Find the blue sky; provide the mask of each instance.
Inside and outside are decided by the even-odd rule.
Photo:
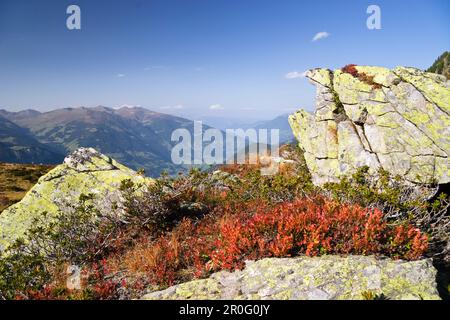
[[[450,49],[450,1],[411,1],[347,0],[343,1],[257,0],[160,0],[156,1],[132,0],[56,0],[50,1],[0,0],[0,108],[15,110],[30,108],[48,110],[64,107],[104,105],[114,107],[125,105],[139,105],[158,111],[191,117],[212,116],[248,119],[265,119],[303,107],[312,110],[314,97],[314,87],[303,78],[286,79],[286,74],[316,67],[338,68],[350,63],[391,67],[402,65],[426,68],[444,51]],[[66,8],[72,3],[81,7],[82,30],[71,31],[66,28]],[[367,8],[371,3],[381,7],[382,30],[370,30],[366,28]],[[311,41],[318,32],[327,32],[330,36],[316,41]]]

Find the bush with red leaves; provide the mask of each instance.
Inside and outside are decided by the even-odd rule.
[[[365,83],[372,86],[375,89],[381,89],[382,85],[378,83],[374,82],[374,76],[367,75],[366,73],[360,72],[356,69],[356,65],[354,64],[348,64],[341,69],[342,72],[347,73],[351,75],[355,78],[356,78]]]
[[[140,291],[137,287],[140,283],[144,284],[141,289],[150,283],[160,288],[207,275],[211,272],[224,269],[231,270],[244,268],[244,260],[255,260],[267,257],[288,257],[303,254],[314,256],[325,254],[344,254],[381,255],[410,260],[418,259],[424,254],[428,246],[427,236],[418,229],[405,223],[394,225],[388,224],[383,218],[383,213],[377,209],[366,209],[357,205],[341,204],[327,198],[318,197],[313,199],[302,198],[274,205],[261,201],[228,203],[218,207],[215,211],[200,220],[185,219],[171,231],[153,240],[144,237],[133,246],[124,252],[90,266],[85,288],[80,292],[69,292],[48,285],[42,291],[27,294],[30,299],[61,299],[65,297],[88,299],[119,299],[118,291],[134,292],[138,297]],[[122,275],[117,279],[118,269]],[[133,279],[129,284],[125,279]]]
[[[231,269],[243,267],[243,260],[267,257],[282,257],[303,254],[311,256],[323,254],[375,254],[388,255],[396,258],[417,259],[424,253],[427,247],[427,237],[417,229],[407,225],[391,226],[384,222],[382,212],[378,210],[368,210],[355,205],[339,205],[332,201],[322,199],[318,200],[298,199],[292,202],[280,204],[272,208],[265,205],[255,204],[244,211],[235,213],[229,212],[219,221],[218,236],[214,244],[214,249],[211,253],[211,261],[215,269]]]
[[[356,205],[340,205],[336,202],[321,198],[312,200],[306,199],[299,199],[274,206],[258,202],[247,204],[240,203],[221,207],[216,214],[208,217],[196,224],[186,220],[169,234],[147,245],[147,249],[131,250],[124,256],[128,261],[134,257],[146,257],[148,263],[140,263],[152,283],[165,286],[179,282],[181,274],[185,274],[185,270],[191,270],[193,277],[206,276],[209,272],[224,269],[232,270],[243,268],[245,260],[254,260],[266,257],[287,257],[302,254],[313,256],[324,254],[372,254],[412,260],[420,258],[427,249],[427,236],[414,227],[404,224],[392,226],[383,221],[382,211],[365,209]]]

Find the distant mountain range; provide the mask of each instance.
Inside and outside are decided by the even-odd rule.
[[[257,129],[279,129],[280,139],[280,143],[292,143],[295,139],[293,133],[288,121],[288,114],[284,114],[277,117],[271,120],[266,121],[262,121],[255,123],[250,127]]]
[[[171,138],[172,131],[178,128],[185,128],[193,133],[193,125],[192,121],[182,118],[155,112],[142,108],[128,108],[114,109],[100,106],[93,108],[66,108],[43,113],[32,110],[17,112],[11,112],[0,110],[0,161],[20,163],[60,163],[65,155],[80,147],[92,147],[135,169],[144,168],[149,175],[158,176],[164,168],[171,173],[183,170],[181,166],[174,165],[171,160],[171,151],[172,147]]]
[[[61,162],[66,155],[80,147],[92,147],[134,169],[144,168],[149,176],[159,176],[162,170],[166,170],[172,174],[186,169],[187,167],[173,164],[171,160],[171,151],[176,142],[171,142],[171,134],[175,129],[184,128],[189,130],[193,136],[193,121],[183,118],[156,112],[141,107],[125,107],[117,109],[100,106],[93,108],[67,108],[46,112],[31,110],[16,112],[0,110],[0,162],[57,164]],[[281,116],[273,120],[254,124],[254,128],[280,128],[280,137],[283,142],[292,135],[287,120],[287,116]],[[202,129],[206,130],[210,126],[204,125]]]
[[[289,114],[283,114],[273,119],[254,122],[250,122],[242,119],[227,118],[213,117],[206,117],[201,119],[204,123],[210,126],[218,128],[222,130],[229,129],[236,129],[240,128],[245,130],[250,128],[259,129],[280,129],[280,143],[286,143],[291,142],[295,139],[289,124],[288,119]]]

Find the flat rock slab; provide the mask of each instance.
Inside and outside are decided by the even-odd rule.
[[[142,299],[154,300],[165,299],[195,300],[204,299],[250,299],[254,300],[267,299],[283,300],[287,299],[300,300],[361,300],[369,292],[375,297],[396,300],[435,300],[440,299],[437,289],[436,278],[436,270],[429,259],[410,262],[406,261],[386,259],[378,259],[372,256],[349,256],[345,257],[335,256],[309,257],[302,256],[294,258],[268,258],[257,261],[248,261],[245,268],[241,271],[228,272],[224,271],[212,274],[208,279],[196,280],[170,287],[166,290],[153,292],[144,295]]]

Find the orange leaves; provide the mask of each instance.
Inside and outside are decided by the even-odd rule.
[[[133,274],[145,275],[144,281],[165,286],[196,277],[202,277],[213,271],[224,269],[230,270],[243,268],[246,260],[255,260],[267,257],[286,257],[302,254],[313,256],[324,254],[375,254],[407,259],[416,259],[422,256],[428,247],[427,237],[420,230],[408,225],[391,226],[385,222],[381,211],[363,208],[357,205],[341,205],[324,197],[312,199],[300,199],[276,205],[271,205],[262,201],[228,203],[218,207],[213,213],[197,221],[183,220],[176,228],[153,241],[141,241],[119,258],[127,271]],[[101,288],[95,288],[98,294],[109,294],[112,285],[104,281]]]
[[[227,206],[221,209],[222,216],[215,222],[218,227],[211,223],[203,227],[203,232],[210,230],[211,236],[215,239],[211,245],[203,247],[204,254],[211,257],[213,269],[233,269],[242,267],[245,260],[250,259],[259,259],[265,257],[285,257],[303,253],[311,256],[323,254],[385,254],[408,259],[415,259],[421,256],[427,248],[426,236],[416,229],[405,225],[396,227],[388,226],[383,219],[383,213],[377,209],[373,210],[362,208],[356,205],[339,205],[331,200],[323,199],[310,200],[306,199],[298,199],[292,202],[287,202],[273,207],[264,203],[258,203],[240,204],[233,207]]]
[[[396,226],[393,232],[392,239],[390,243],[391,255],[402,257],[409,260],[419,259],[428,248],[428,240],[427,236],[422,233],[419,229],[411,227],[404,225],[399,225],[401,226]]]
[[[122,259],[126,268],[133,273],[144,273],[148,276],[147,280],[153,283],[168,285],[173,284],[177,277],[176,272],[181,269],[188,266],[185,257],[189,256],[188,252],[196,249],[189,246],[189,240],[192,233],[194,232],[192,224],[189,220],[183,220],[174,231],[151,242],[143,241],[125,253]]]

